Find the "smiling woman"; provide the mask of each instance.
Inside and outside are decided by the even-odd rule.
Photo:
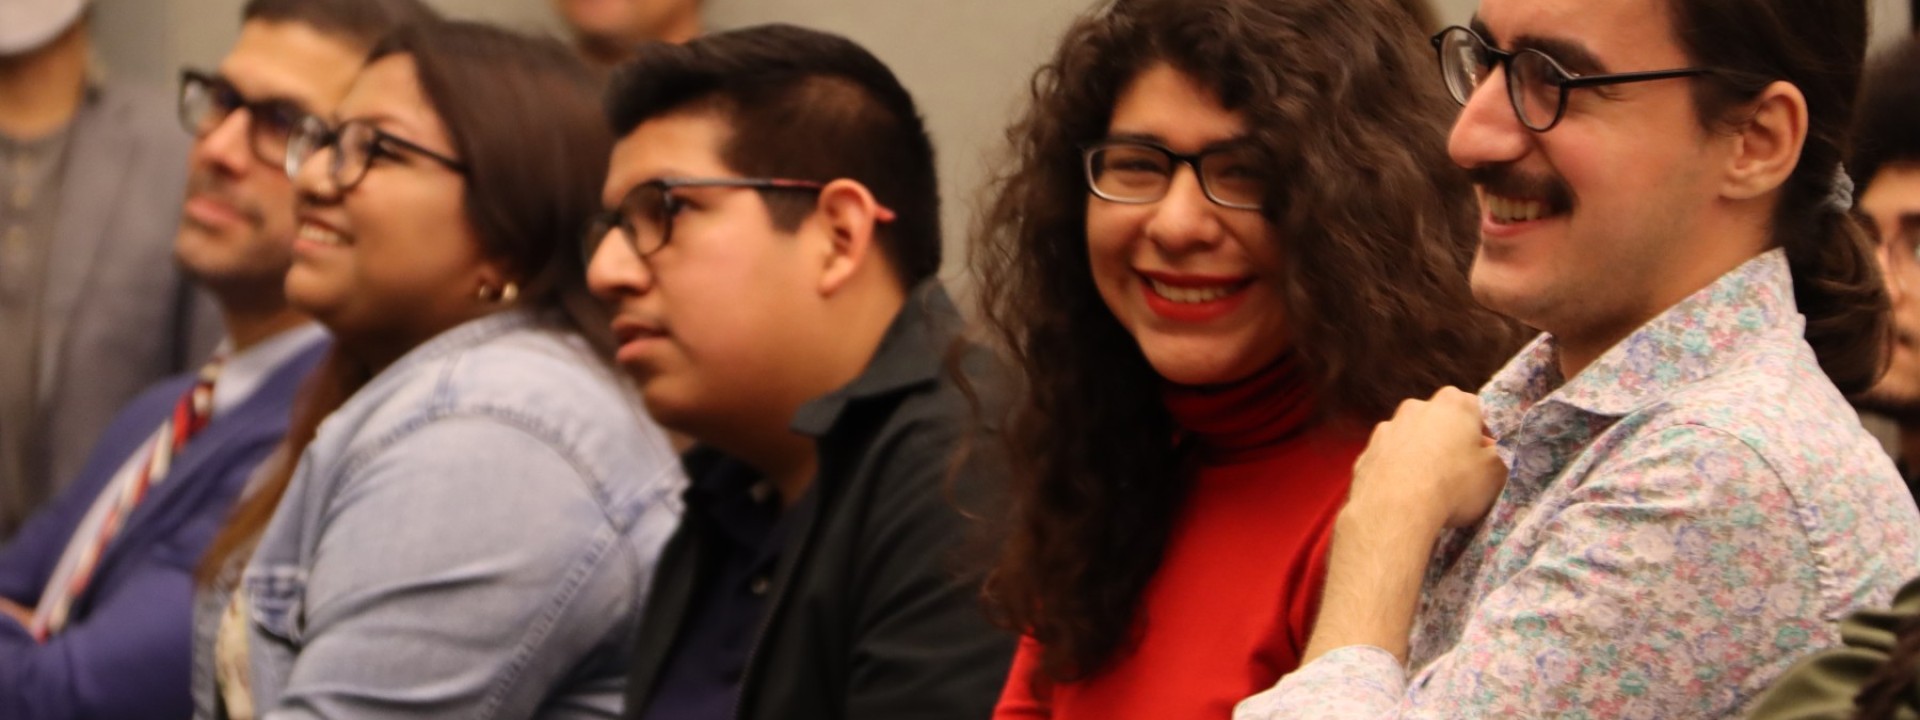
[[[313,381],[289,433],[287,452],[217,540],[207,574],[246,562],[220,632],[221,692],[229,718],[299,706],[326,716],[453,716],[488,711],[511,717],[539,717],[546,706],[619,711],[618,667],[580,673],[585,658],[618,651],[641,606],[639,594],[677,513],[667,500],[682,484],[676,456],[607,359],[606,326],[587,295],[575,243],[591,214],[611,141],[597,108],[589,73],[564,47],[476,24],[446,23],[403,30],[378,45],[330,120],[305,122],[289,143],[289,163],[299,195],[294,265],[285,282],[289,301],[332,331],[337,349]]]
[[[1001,717],[1223,718],[1238,700],[1296,666],[1318,596],[1326,538],[1369,423],[1385,418],[1400,399],[1484,380],[1517,342],[1512,327],[1471,303],[1464,274],[1474,246],[1471,200],[1443,150],[1448,107],[1433,83],[1424,36],[1399,3],[1382,0],[1118,0],[1101,4],[1076,22],[1034,82],[1030,109],[1008,134],[1016,156],[998,181],[974,255],[987,323],[1022,371],[1029,393],[1009,433],[1017,499],[1010,540],[984,592],[1006,625],[1028,635],[1000,706]]]

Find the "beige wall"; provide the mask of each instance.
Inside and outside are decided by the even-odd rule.
[[[1090,0],[707,0],[709,27],[719,29],[763,22],[790,22],[842,33],[867,46],[893,67],[921,103],[939,151],[945,201],[949,276],[957,269],[970,214],[989,162],[1030,74],[1049,50],[1066,24]],[[180,64],[214,64],[234,37],[243,0],[97,0],[98,45],[110,68],[119,76],[170,85]],[[453,15],[486,19],[523,29],[550,32],[557,27],[545,0],[428,0]],[[1908,25],[1906,0],[1874,0],[1877,44],[1899,35]],[[1478,0],[1432,0],[1442,23],[1464,23]]]
[[[774,21],[790,22],[842,33],[869,47],[894,69],[919,100],[939,152],[944,195],[949,268],[956,271],[975,188],[983,182],[986,157],[1010,116],[1020,90],[1074,13],[1087,5],[1081,0],[711,0],[706,9],[710,28],[718,29]],[[99,0],[98,35],[101,53],[117,75],[158,83],[171,83],[180,64],[214,65],[234,37],[241,0]],[[557,27],[545,0],[440,0],[433,4],[454,15],[482,18],[525,29],[552,31]]]

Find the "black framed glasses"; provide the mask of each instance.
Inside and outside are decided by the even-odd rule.
[[[1143,140],[1112,139],[1094,143],[1083,148],[1084,173],[1090,191],[1097,197],[1116,203],[1141,204],[1157,202],[1169,192],[1176,170],[1183,164],[1195,171],[1202,192],[1213,203],[1233,209],[1260,210],[1265,198],[1271,174],[1261,153],[1249,145],[1233,145],[1211,149],[1195,154],[1181,154],[1160,144]]]
[[[326,169],[338,192],[346,192],[357,186],[365,177],[375,160],[383,157],[396,158],[403,151],[427,158],[458,174],[465,175],[468,169],[464,163],[379,129],[369,120],[359,119],[346,121],[333,128],[316,116],[307,116],[290,137],[284,161],[288,178],[297,178],[306,163],[322,151],[331,150],[330,162]]]
[[[257,159],[270,166],[279,167],[284,163],[288,141],[293,131],[310,113],[298,104],[284,99],[251,100],[243,96],[231,83],[217,75],[193,69],[182,69],[180,76],[177,112],[183,127],[196,138],[203,138],[215,130],[235,111],[243,109],[249,113],[248,140],[250,150]]]
[[[1545,132],[1557,125],[1566,110],[1568,90],[1582,88],[1698,76],[1713,73],[1714,69],[1697,67],[1583,76],[1567,70],[1546,53],[1533,49],[1510,51],[1495,48],[1468,27],[1452,26],[1441,31],[1430,39],[1437,53],[1441,72],[1447,88],[1454,100],[1463,107],[1497,66],[1504,67],[1509,100],[1523,125],[1536,132]]]
[[[627,192],[617,207],[597,214],[581,244],[582,259],[589,264],[609,234],[616,230],[620,232],[637,258],[645,258],[666,246],[671,236],[674,219],[684,204],[673,192],[680,188],[744,188],[762,191],[819,192],[826,184],[814,181],[780,178],[661,178],[640,183]]]

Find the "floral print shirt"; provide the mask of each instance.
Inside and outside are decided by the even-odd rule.
[[[1534,717],[1597,718],[1719,718],[1739,715],[1801,655],[1838,642],[1837,620],[1854,607],[1886,605],[1903,580],[1920,572],[1920,516],[1888,457],[1860,426],[1857,416],[1820,369],[1803,333],[1784,253],[1775,249],[1749,261],[1653,319],[1568,382],[1560,378],[1555,340],[1543,334],[1518,355],[1480,392],[1485,422],[1511,472],[1502,494],[1479,526],[1442,535],[1430,562],[1410,639],[1408,667],[1379,647],[1337,648],[1239,705],[1235,719]]]

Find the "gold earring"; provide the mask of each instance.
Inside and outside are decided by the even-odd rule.
[[[480,301],[502,305],[512,303],[517,299],[519,291],[516,283],[509,281],[496,288],[489,284],[483,282],[475,295]]]

